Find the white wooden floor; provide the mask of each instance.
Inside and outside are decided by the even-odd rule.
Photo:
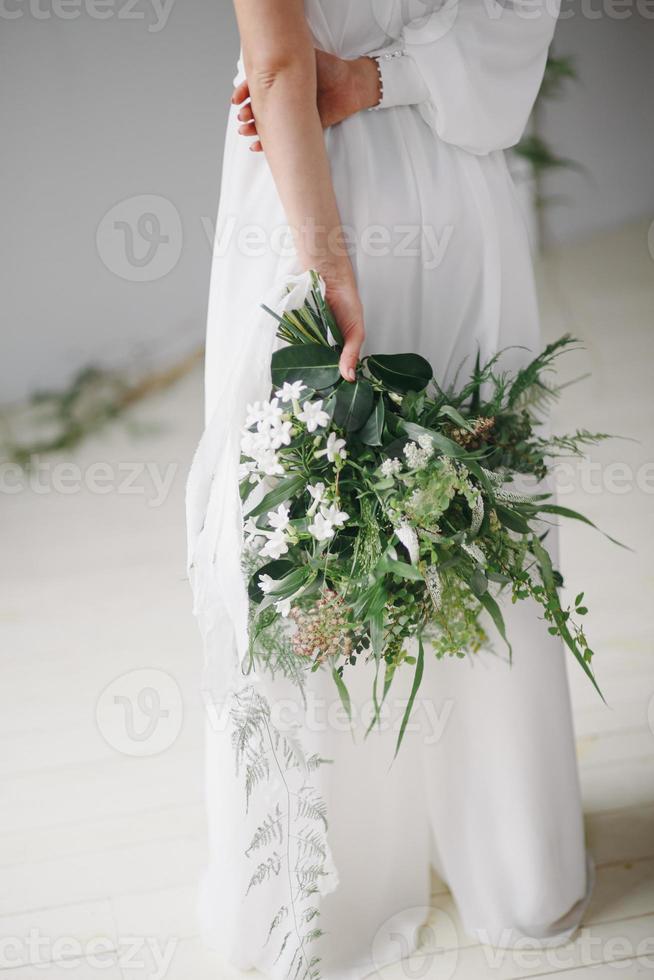
[[[137,411],[138,433],[118,427],[82,448],[67,471],[50,459],[30,486],[15,494],[2,493],[0,753],[0,980],[58,980],[69,977],[115,980],[221,980],[238,976],[200,946],[194,914],[195,884],[206,853],[202,801],[202,709],[197,695],[200,651],[184,576],[183,482],[198,433],[201,405],[199,373]],[[581,425],[634,435],[643,441],[614,443],[592,453],[596,466],[580,469],[576,488],[562,498],[638,549],[636,554],[621,551],[583,526],[565,528],[562,559],[572,589],[583,582],[591,609],[590,636],[597,653],[597,672],[611,706],[604,708],[580,673],[571,669],[579,754],[590,844],[598,866],[597,886],[583,931],[570,946],[549,954],[530,951],[499,954],[471,942],[462,934],[449,896],[435,884],[433,923],[438,944],[453,949],[430,953],[429,935],[422,955],[382,973],[390,980],[422,976],[435,980],[501,980],[564,973],[567,980],[629,978],[654,974],[654,665],[653,648],[654,457],[652,395],[654,352],[654,261],[647,248],[647,227],[639,224],[549,256],[540,269],[544,324],[548,339],[568,329],[585,339],[587,354],[575,356],[579,372],[592,370],[592,378],[567,391],[555,416],[561,430],[567,414]],[[168,473],[173,480],[162,504],[153,477]],[[127,464],[146,461],[150,467],[129,476]]]

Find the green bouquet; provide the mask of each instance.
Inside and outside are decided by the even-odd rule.
[[[541,434],[542,411],[559,390],[549,380],[556,358],[577,343],[569,336],[560,338],[512,376],[499,370],[500,353],[483,365],[478,357],[470,380],[455,390],[441,389],[427,360],[416,354],[369,355],[360,361],[355,382],[342,381],[338,366],[342,337],[314,272],[303,305],[278,317],[278,336],[286,345],[274,353],[271,367],[273,391],[269,400],[249,406],[241,443],[241,496],[246,517],[244,561],[250,589],[250,656],[301,680],[305,670],[330,669],[345,708],[349,711],[348,676],[362,658],[376,662],[373,698],[377,719],[397,669],[407,663],[414,671],[411,695],[399,730],[398,750],[421,682],[427,641],[436,657],[464,657],[490,645],[489,626],[511,652],[499,597],[505,593],[514,602],[532,598],[541,606],[551,634],[559,635],[596,688],[589,646],[580,621],[587,612],[581,591],[570,608],[563,607],[559,593],[563,581],[547,549],[548,523],[560,517],[590,522],[578,512],[557,505],[548,493],[525,493],[513,488],[518,478],[546,479],[554,457],[583,452],[583,447],[608,437],[584,431],[557,438]]]

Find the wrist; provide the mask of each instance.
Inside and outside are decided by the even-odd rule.
[[[367,55],[353,60],[354,79],[356,103],[359,111],[369,109],[379,105],[382,95],[381,76],[377,60]]]

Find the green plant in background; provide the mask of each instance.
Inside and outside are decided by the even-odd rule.
[[[566,169],[583,170],[576,161],[558,154],[542,135],[544,109],[547,102],[561,97],[567,82],[576,80],[578,76],[572,58],[565,56],[558,57],[550,52],[547,62],[543,81],[533,110],[530,130],[512,151],[519,157],[527,161],[531,169],[535,185],[534,202],[537,211],[540,242],[544,240],[543,212],[547,205],[554,203],[555,198],[547,197],[544,191],[544,179],[551,171]]]
[[[35,457],[74,449],[84,441],[124,414],[129,408],[149,395],[167,388],[190,371],[204,354],[200,349],[167,370],[144,375],[133,381],[127,374],[90,366],[79,371],[67,387],[58,391],[43,391],[34,393],[26,405],[16,409],[6,409],[1,416],[3,431],[1,449],[2,457],[27,469]]]

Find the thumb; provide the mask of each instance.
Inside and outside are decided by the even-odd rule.
[[[347,334],[345,338],[345,344],[339,362],[339,367],[342,377],[347,381],[354,382],[356,379],[356,370],[364,337],[363,330],[359,328],[353,328]]]

